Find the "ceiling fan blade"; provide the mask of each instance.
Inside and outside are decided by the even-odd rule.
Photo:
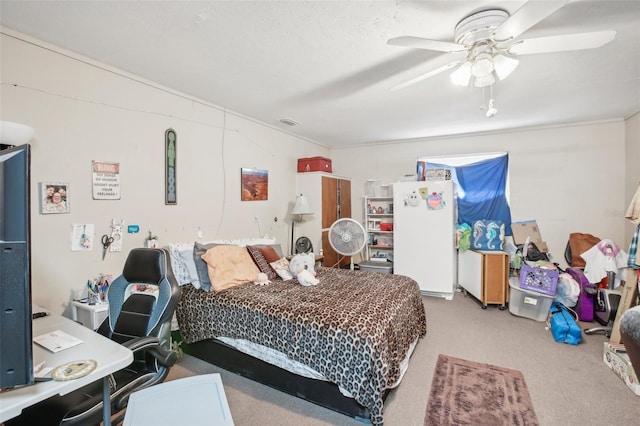
[[[498,42],[516,38],[533,26],[564,6],[571,0],[555,1],[542,1],[530,0],[513,14],[495,30],[493,38]]]
[[[435,40],[426,39],[418,37],[406,36],[400,36],[388,40],[387,44],[394,46],[398,46],[445,52],[449,52],[449,53],[465,51],[467,47],[460,44]]]
[[[607,31],[602,31],[543,37],[522,40],[515,43],[509,48],[509,53],[516,55],[521,55],[545,53],[587,49],[598,48],[612,41],[616,35],[616,31],[609,30]]]
[[[464,60],[458,60],[460,61],[455,61],[435,69],[419,76],[404,83],[395,86],[391,88],[391,91],[400,90],[424,80],[431,77],[457,66],[466,61]]]

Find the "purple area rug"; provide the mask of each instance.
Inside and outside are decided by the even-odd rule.
[[[524,378],[520,371],[462,359],[440,354],[435,369],[424,422],[425,426],[461,425],[488,426],[506,425],[521,426],[537,426],[538,422]]]

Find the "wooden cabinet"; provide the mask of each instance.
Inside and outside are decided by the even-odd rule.
[[[364,224],[368,239],[366,253],[366,257],[369,261],[374,257],[380,257],[393,259],[393,197],[376,197],[364,196]]]
[[[296,223],[294,240],[303,235],[308,237],[312,242],[315,254],[319,254],[322,248],[324,259],[323,266],[336,267],[350,264],[350,257],[344,257],[334,251],[328,240],[328,230],[337,219],[351,217],[351,183],[349,179],[321,172],[297,173],[296,189],[298,194],[304,194],[308,199],[313,215],[306,215],[301,222]]]
[[[472,295],[482,303],[482,307],[486,308],[488,304],[499,304],[501,309],[505,308],[508,301],[508,290],[509,256],[507,253],[498,251],[483,251],[467,250],[459,253],[458,258],[458,270],[459,284],[465,292]]]

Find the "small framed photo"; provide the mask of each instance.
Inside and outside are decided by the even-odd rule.
[[[268,171],[266,170],[251,169],[247,168],[241,168],[241,201],[245,201],[268,200]]]
[[[69,184],[62,182],[40,182],[41,214],[51,214],[70,213],[70,197]]]

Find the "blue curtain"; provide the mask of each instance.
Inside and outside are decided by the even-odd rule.
[[[427,162],[427,169],[436,168],[442,168],[451,170],[452,180],[456,183],[458,191],[457,205],[458,209],[458,224],[467,223],[471,225],[475,220],[491,219],[504,221],[505,227],[505,235],[512,235],[510,207],[506,197],[506,188],[508,172],[508,155],[506,155],[461,166],[454,166]]]

